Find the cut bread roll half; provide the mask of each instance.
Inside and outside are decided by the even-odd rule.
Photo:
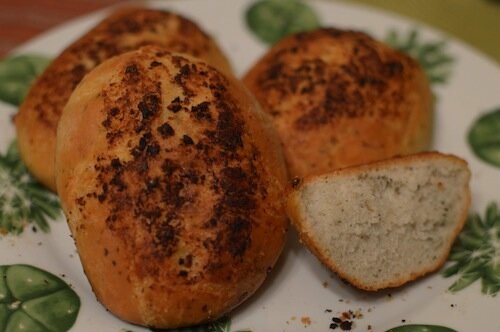
[[[370,291],[399,286],[438,269],[444,264],[454,240],[464,225],[470,203],[470,191],[469,187],[470,173],[467,163],[460,158],[435,152],[429,152],[338,170],[328,174],[308,178],[299,183],[288,197],[287,211],[300,236],[301,240],[322,263],[356,287]]]

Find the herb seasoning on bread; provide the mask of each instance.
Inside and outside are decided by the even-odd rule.
[[[21,106],[15,118],[18,145],[22,159],[30,171],[40,182],[51,190],[55,190],[54,159],[57,124],[64,107],[72,92],[85,75],[101,62],[116,55],[150,44],[166,47],[172,51],[185,53],[202,59],[230,74],[228,61],[213,39],[205,33],[193,22],[181,16],[169,12],[143,8],[124,8],[113,13],[69,46],[54,60],[34,83]]]
[[[274,265],[283,247],[288,223],[285,213],[283,193],[287,180],[286,169],[277,136],[268,117],[238,81],[201,61],[185,55],[171,53],[162,48],[147,46],[138,50],[117,56],[102,63],[87,75],[71,96],[60,119],[57,136],[56,163],[57,189],[86,274],[99,301],[120,318],[134,323],[157,328],[172,328],[203,323],[217,319],[251,296],[262,283]]]
[[[248,72],[243,80],[264,108],[272,117],[281,138],[290,175],[300,177],[328,172],[340,168],[427,150],[430,146],[432,127],[432,95],[424,72],[415,60],[361,32],[347,31],[331,28],[322,28],[312,31],[299,33],[285,38],[272,47]]]

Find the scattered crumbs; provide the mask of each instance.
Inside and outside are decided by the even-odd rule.
[[[371,331],[372,330],[372,326],[370,325],[368,325],[367,328],[367,330]]]
[[[350,319],[352,315],[352,311],[350,310],[348,311],[342,312],[342,314],[341,315],[344,320],[346,320]]]
[[[73,254],[69,254],[69,257],[72,258],[75,256]]]
[[[432,286],[427,286],[427,289],[433,289]]]
[[[348,331],[350,331],[352,327],[353,322],[351,321],[343,321],[340,325],[341,330]]]
[[[332,311],[332,309],[325,309],[326,314],[327,313],[331,313]]]
[[[328,287],[328,282],[326,281],[323,282],[323,287],[326,288]]]
[[[305,327],[309,327],[307,326],[311,325],[311,321],[310,317],[306,316],[302,317],[301,316],[301,321],[304,326]]]
[[[361,309],[359,309],[355,311],[350,310],[342,312],[338,317],[332,317],[329,327],[332,331],[338,328],[343,331],[350,331],[354,326],[354,320],[363,318],[363,313],[362,315]]]
[[[341,302],[344,302],[344,299],[341,298],[337,301]]]
[[[370,313],[372,310],[372,308],[368,308],[367,311],[368,312]]]
[[[357,309],[352,315],[353,317],[357,319],[361,319],[363,318],[363,314],[361,310],[362,309]]]
[[[39,246],[43,245],[42,244],[42,242],[41,241],[36,244]]]
[[[401,322],[404,323],[407,321],[404,319],[402,319]]]
[[[37,229],[35,226],[32,226],[32,231],[35,233],[37,233],[38,230]]]
[[[296,319],[296,316],[292,316],[291,319],[293,321],[297,320]]]
[[[450,308],[451,306],[452,308],[455,307],[455,304],[450,304]]]
[[[63,273],[64,274],[60,274],[61,277],[64,278],[67,276]]]

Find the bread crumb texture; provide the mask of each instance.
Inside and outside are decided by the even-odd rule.
[[[301,219],[296,218],[299,230],[324,261],[343,277],[361,288],[374,289],[396,286],[435,269],[444,262],[453,241],[465,220],[469,202],[468,183],[470,174],[463,162],[433,154],[427,159],[412,158],[412,161],[399,161],[368,165],[363,168],[350,168],[330,176],[320,176],[304,183],[297,197]]]

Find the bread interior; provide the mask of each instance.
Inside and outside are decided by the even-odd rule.
[[[420,275],[423,270],[428,271],[445,259],[455,234],[461,228],[460,221],[468,202],[467,190],[460,190],[468,185],[468,174],[464,169],[463,165],[445,160],[426,160],[406,165],[399,165],[349,172],[338,176],[322,177],[303,188],[301,197],[304,228],[314,240],[317,248],[338,270],[376,288],[398,280]]]

